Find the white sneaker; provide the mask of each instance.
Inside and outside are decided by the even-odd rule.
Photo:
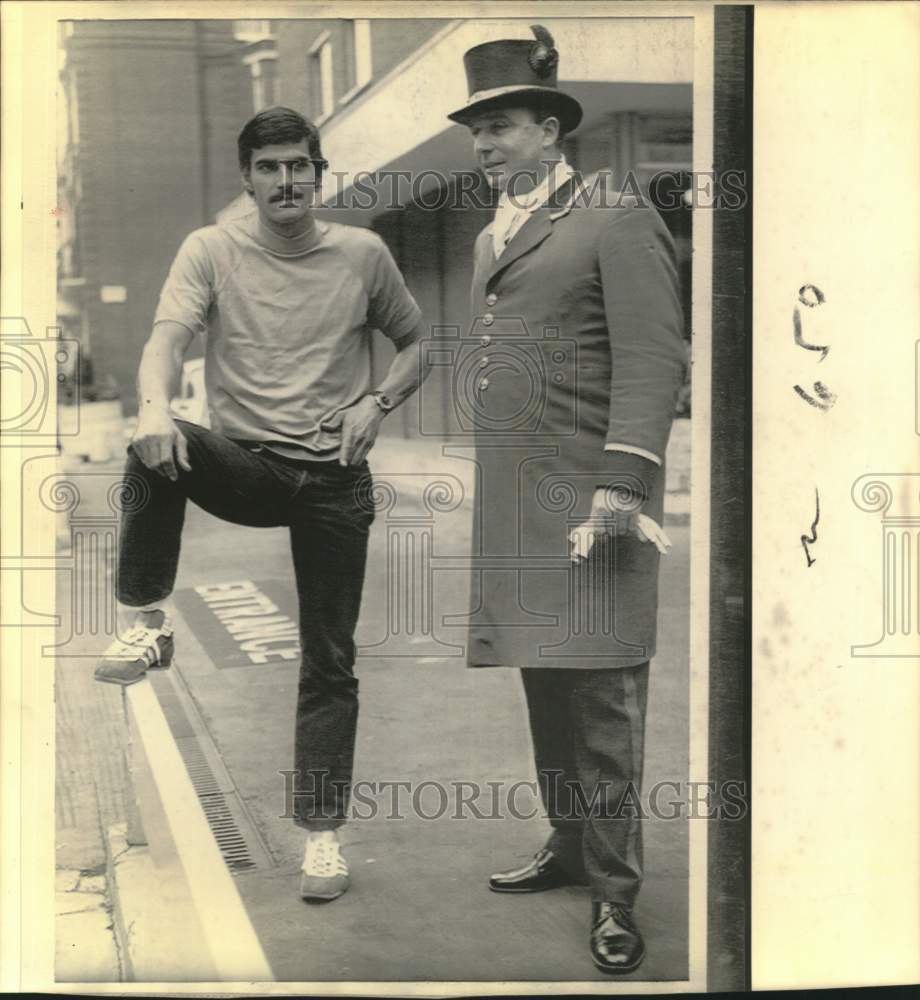
[[[174,653],[173,629],[163,609],[139,613],[129,631],[121,638],[114,641],[99,660],[95,672],[95,680],[127,686],[143,679],[148,669],[169,667]]]
[[[348,889],[350,882],[348,866],[341,854],[337,834],[333,831],[323,831],[308,836],[302,870],[300,893],[302,899],[310,901],[330,901],[340,896]]]

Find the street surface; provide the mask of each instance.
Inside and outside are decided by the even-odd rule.
[[[177,652],[173,668],[190,694],[268,855],[257,868],[236,874],[236,883],[278,981],[506,980],[603,980],[590,961],[587,946],[590,908],[588,890],[572,887],[532,896],[497,895],[485,887],[490,872],[522,863],[541,846],[550,829],[544,818],[474,818],[472,808],[457,807],[456,782],[477,783],[479,811],[490,813],[488,782],[500,783],[500,809],[507,815],[507,793],[514,782],[535,780],[525,710],[517,670],[470,669],[424,635],[403,636],[420,656],[382,657],[367,649],[357,662],[361,698],[355,782],[439,782],[449,790],[447,809],[431,784],[415,802],[428,819],[413,812],[411,792],[398,792],[399,818],[392,818],[393,787],[380,793],[343,831],[344,852],[353,874],[351,891],[332,904],[306,905],[297,894],[303,835],[285,815],[283,769],[291,768],[297,663],[277,659],[258,665],[230,655],[234,643],[219,642],[194,587],[252,580],[289,616],[297,609],[286,529],[248,529],[226,524],[189,505],[177,589]],[[73,658],[59,663],[58,867],[96,872],[103,856],[92,844],[94,823],[118,819],[117,704],[116,689],[91,683],[92,660]],[[689,526],[665,522],[675,546],[662,564],[658,654],[652,663],[646,744],[645,788],[659,781],[685,782],[688,768],[688,620]],[[645,823],[646,882],[635,912],[647,942],[647,958],[633,980],[679,980],[687,977],[687,821],[651,819]],[[388,636],[391,514],[374,521],[358,646],[372,646]],[[434,573],[434,612],[464,610],[468,583],[465,571]],[[451,527],[434,541],[438,556],[462,555],[469,547],[469,508],[462,507],[443,517]],[[400,517],[423,516],[420,496],[409,490],[399,500]],[[442,642],[462,644],[463,628],[435,627]],[[525,788],[515,799],[521,813],[531,812],[536,802]],[[96,719],[95,733],[79,727],[86,718]],[[413,557],[400,550],[401,572]],[[70,742],[80,751],[78,758],[66,752]],[[77,770],[92,778],[80,785]]]

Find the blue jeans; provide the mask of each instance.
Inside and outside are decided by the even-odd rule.
[[[222,520],[253,527],[288,526],[298,596],[301,660],[295,728],[294,792],[290,812],[298,825],[310,829],[334,829],[344,822],[350,793],[358,709],[358,682],[353,673],[355,654],[354,634],[359,612],[373,508],[369,499],[371,482],[368,466],[344,467],[336,462],[296,461],[277,456],[257,443],[233,441],[192,423],[176,421],[187,441],[191,471],[178,470],[177,482],[146,468],[130,448],[125,478],[140,477],[150,493],[137,510],[126,510],[122,525],[117,591],[120,602],[135,607],[161,601],[174,590],[187,499]]]

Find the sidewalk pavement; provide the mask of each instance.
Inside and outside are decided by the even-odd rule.
[[[55,973],[58,982],[116,982],[123,978],[123,965],[114,930],[110,877],[106,847],[106,830],[126,817],[126,777],[124,769],[123,718],[120,691],[114,687],[94,683],[91,640],[69,646],[70,657],[59,657],[55,665],[55,741],[56,948]],[[60,574],[56,584],[58,609],[71,599],[67,574]]]
[[[104,864],[88,869],[58,867],[56,873],[55,934],[55,978],[62,982],[109,982],[122,980],[122,969],[113,929],[112,911]]]
[[[291,766],[297,664],[229,665],[200,639],[202,629],[178,614],[175,678],[190,694],[258,839],[267,849],[265,862],[236,876],[236,883],[274,972],[281,981],[601,979],[587,957],[588,899],[584,889],[569,888],[525,898],[489,894],[484,882],[492,870],[525,860],[539,847],[549,830],[543,819],[420,819],[389,820],[384,813],[348,824],[342,837],[353,875],[353,889],[330,906],[307,906],[296,893],[303,837],[284,813],[282,770]],[[367,655],[357,661],[362,696],[355,780],[505,782],[534,779],[524,705],[516,670],[467,670],[458,658],[447,656],[385,658]],[[59,981],[115,980],[125,974],[111,927],[111,894],[103,895],[106,835],[126,819],[128,790],[121,756],[124,734],[119,688],[92,682],[93,660],[73,657],[57,663],[58,743],[57,803],[58,861],[63,901],[85,894],[89,904],[61,912]],[[689,530],[679,523],[668,528],[676,545],[662,565],[659,653],[652,666],[647,735],[646,788],[658,780],[686,781],[688,762],[688,675],[687,662]],[[652,820],[645,824],[647,879],[636,911],[650,950],[635,979],[678,980],[687,977],[687,823]],[[277,582],[279,589],[293,592],[287,533],[284,529],[250,529],[227,525],[189,505],[177,594],[203,584],[250,578]],[[387,631],[381,572],[385,560],[386,522],[379,517],[372,534],[367,585],[357,641],[362,647]],[[471,463],[446,464],[438,448],[383,439],[372,454],[372,470],[452,473]],[[466,573],[441,573],[450,606],[463,606]],[[86,946],[65,950],[79,916]],[[463,552],[469,543],[460,531],[450,539],[451,551]],[[433,797],[423,800],[426,812],[438,805]],[[120,459],[98,469],[118,470]]]

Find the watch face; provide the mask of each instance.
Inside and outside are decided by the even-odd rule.
[[[373,395],[380,407],[385,411],[390,411],[393,407],[392,399],[387,395],[381,392],[378,392]]]

